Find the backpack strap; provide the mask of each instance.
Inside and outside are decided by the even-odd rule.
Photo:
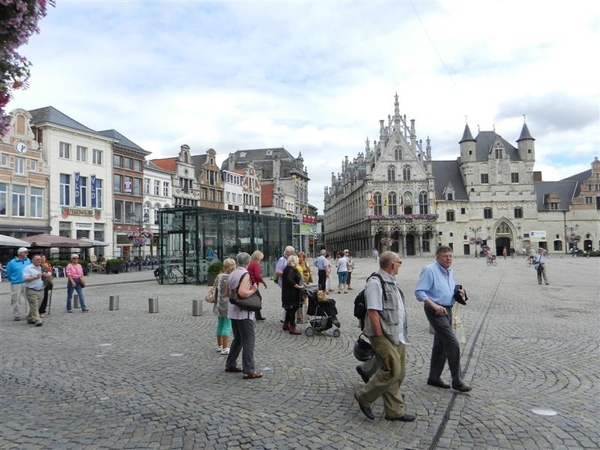
[[[387,302],[387,297],[385,287],[385,282],[382,277],[382,276],[375,272],[374,272],[367,278],[367,282],[370,278],[374,277],[378,278],[380,282],[382,290],[384,303],[385,302]]]

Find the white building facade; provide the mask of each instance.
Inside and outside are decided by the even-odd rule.
[[[113,216],[112,171],[112,140],[70,118],[53,107],[47,107],[30,111],[33,132],[47,162],[49,179],[48,214],[48,223],[52,234],[79,239],[83,238],[103,242],[109,245],[93,247],[93,251],[96,256],[112,257]]]

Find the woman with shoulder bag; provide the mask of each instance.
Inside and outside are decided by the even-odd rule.
[[[260,378],[264,375],[255,369],[254,353],[255,339],[254,325],[255,313],[251,311],[245,310],[235,305],[230,303],[228,307],[228,316],[231,320],[234,338],[230,348],[225,367],[225,372],[232,372],[236,373],[243,372],[243,379],[253,379]],[[243,252],[236,256],[237,267],[229,276],[227,283],[227,287],[231,296],[232,291],[237,291],[237,295],[242,298],[247,298],[257,292],[258,288],[258,284],[252,284],[249,273],[246,269],[250,261],[250,254]],[[237,367],[237,358],[242,351],[242,367]]]
[[[82,312],[86,313],[90,310],[86,306],[83,291],[85,284],[83,269],[79,261],[79,255],[73,254],[71,257],[71,263],[67,265],[66,271],[66,275],[68,279],[67,288],[67,303],[66,308],[68,313],[72,313],[72,302],[73,292],[76,291],[78,295]]]

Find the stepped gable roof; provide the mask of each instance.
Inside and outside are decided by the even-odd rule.
[[[151,160],[146,160],[145,170],[149,170],[172,175],[175,171],[168,170],[161,167],[157,165]]]
[[[571,202],[575,198],[575,193],[578,187],[578,181],[549,181],[545,182],[535,182],[534,187],[536,198],[537,207],[538,211],[549,211],[547,203],[547,197],[552,194],[557,195],[560,199],[559,210],[568,210]]]
[[[49,123],[84,132],[98,135],[98,132],[76,121],[55,108],[51,106],[30,110],[29,111],[32,117],[31,124],[38,125],[46,122]]]
[[[435,178],[434,185],[437,200],[444,200],[443,191],[448,185],[448,183],[451,183],[455,193],[454,198],[456,200],[468,200],[468,194],[463,182],[460,172],[459,166],[457,161],[438,161],[432,160],[432,173]]]
[[[273,206],[273,202],[274,186],[273,184],[261,184],[261,203],[262,207]]]
[[[206,154],[200,155],[191,155],[191,160],[194,167],[195,176],[197,180],[199,179],[202,172],[202,169],[207,160],[207,156]]]
[[[577,197],[581,192],[581,186],[588,180],[589,180],[592,175],[592,171],[593,170],[589,169],[587,170],[571,176],[560,181],[576,181],[577,183],[577,187],[574,196]]]
[[[114,129],[99,131],[99,133],[107,137],[114,139],[116,145],[123,148],[127,150],[131,150],[135,152],[140,153],[144,155],[148,155],[152,153],[145,150]]]
[[[153,163],[157,166],[167,171],[172,172],[176,172],[176,168],[178,159],[178,157],[168,157],[170,158],[152,159],[151,162]]]
[[[507,153],[511,161],[520,161],[521,159],[517,149],[511,144],[499,135],[493,131],[482,131],[477,135],[476,142],[476,161],[487,161],[490,150],[497,136],[499,137],[506,150]]]

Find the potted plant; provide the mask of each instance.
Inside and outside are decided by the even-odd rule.
[[[220,261],[218,261],[213,263],[208,267],[207,272],[207,284],[212,286],[214,283],[218,275],[222,271],[223,267],[223,263]]]
[[[122,269],[123,260],[119,258],[114,258],[116,259],[108,259],[106,262],[106,274],[119,273]]]

